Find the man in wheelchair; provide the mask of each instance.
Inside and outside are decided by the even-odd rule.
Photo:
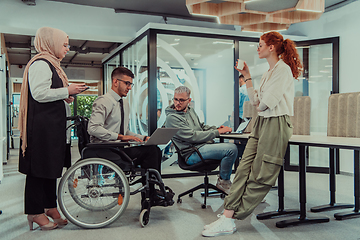
[[[125,97],[132,88],[134,75],[130,70],[124,67],[119,67],[114,69],[111,75],[112,85],[108,93],[98,97],[93,103],[92,114],[88,124],[88,131],[91,143],[96,143],[111,142],[115,141],[120,142],[127,142],[131,141],[140,142],[146,141],[149,137],[134,133],[128,129],[129,121],[129,104]],[[134,165],[146,170],[151,169],[157,170],[159,174],[152,174],[158,176],[149,176],[155,178],[160,177],[161,169],[161,151],[156,145],[146,146],[139,145],[120,149],[108,148],[91,148],[86,150],[85,157],[98,157],[112,161],[123,169],[128,167],[123,154],[124,153],[132,159]],[[154,183],[149,182],[150,191],[149,196],[151,206],[169,206],[174,204],[172,198],[174,194],[169,187],[166,195],[162,194],[163,191],[155,189]],[[142,191],[142,204],[146,197]],[[155,172],[149,171],[150,174]]]

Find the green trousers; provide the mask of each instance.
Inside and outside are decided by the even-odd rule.
[[[260,203],[275,183],[283,164],[283,160],[289,140],[292,135],[293,128],[289,116],[284,115],[282,116],[266,118],[258,116],[255,121],[253,130],[250,136],[239,165],[236,171],[235,177],[229,194],[224,201],[224,208],[228,210],[235,210],[234,217],[238,219],[245,219]]]

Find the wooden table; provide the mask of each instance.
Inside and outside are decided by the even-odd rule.
[[[292,214],[296,214],[300,213],[299,219],[293,219],[281,221],[276,223],[276,226],[281,228],[292,225],[296,225],[308,223],[313,223],[328,222],[329,218],[325,217],[311,218],[307,218],[306,213],[306,172],[305,149],[306,146],[319,147],[323,147],[331,149],[345,149],[354,150],[354,189],[355,205],[347,205],[343,207],[354,207],[354,211],[343,213],[335,213],[334,216],[337,220],[341,220],[350,217],[360,216],[359,210],[360,202],[360,169],[359,162],[360,140],[359,138],[332,137],[324,136],[299,135],[293,135],[289,141],[289,145],[299,145],[299,193],[300,211],[295,210],[285,210],[283,202],[284,194],[283,168],[281,169],[278,182],[279,209],[275,212],[259,214],[257,219],[266,219],[271,217]],[[238,140],[243,143],[247,142],[249,134],[233,135],[235,134],[220,134],[220,140],[229,139]],[[333,168],[330,174],[335,174]],[[330,189],[334,190],[335,186],[331,186]],[[331,183],[330,185],[335,185],[335,183]]]

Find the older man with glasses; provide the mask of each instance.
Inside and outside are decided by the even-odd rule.
[[[175,89],[174,96],[174,104],[166,108],[166,114],[167,116],[165,126],[171,128],[178,128],[180,129],[175,135],[172,140],[179,149],[182,155],[186,160],[187,164],[191,165],[201,161],[200,157],[193,151],[186,150],[194,146],[198,148],[204,159],[215,159],[219,160],[220,170],[216,186],[227,193],[229,192],[231,185],[230,177],[232,172],[232,167],[238,155],[238,150],[236,145],[232,143],[214,143],[213,139],[224,133],[233,131],[230,127],[222,126],[219,127],[206,125],[199,120],[198,116],[194,110],[190,105],[191,100],[190,96],[191,92],[189,88],[185,86],[180,86]]]

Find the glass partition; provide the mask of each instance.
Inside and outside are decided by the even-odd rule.
[[[144,135],[148,135],[148,67],[147,44],[147,36],[138,41],[134,44],[129,47],[122,52],[121,57],[122,66],[126,67],[134,73],[135,77],[133,80],[134,85],[131,90],[128,94],[127,98],[129,102],[131,111],[130,114],[130,118],[129,127],[130,131]]]
[[[118,54],[114,56],[113,57],[113,58],[105,64],[104,65],[103,72],[104,70],[104,93],[108,92],[111,87],[111,74],[113,70],[121,65],[120,62],[120,55]]]
[[[328,100],[331,93],[338,91],[334,85],[333,74],[333,43],[315,44],[310,43],[304,46],[298,47],[298,51],[304,63],[304,74],[299,79],[299,81],[295,81],[295,96],[310,96],[311,100],[310,127],[310,135],[320,135],[327,136]],[[314,167],[328,168],[329,162],[329,149],[308,147],[307,150],[307,166]],[[290,164],[296,166],[298,165],[298,146],[291,146]]]
[[[206,124],[219,126],[223,124],[229,124],[230,118],[234,108],[233,88],[234,82],[233,68],[234,62],[233,51],[234,41],[232,40],[186,36],[159,34],[157,36],[157,98],[158,126],[162,126],[166,118],[165,111],[166,107],[172,104],[172,100],[175,88],[181,85],[189,87],[191,91],[191,104],[199,116],[200,120],[205,122]]]
[[[226,125],[232,127],[237,124],[234,118],[238,104],[236,102],[238,92],[236,88],[239,74],[233,67],[237,58],[246,61],[250,69],[254,86],[258,86],[262,75],[269,67],[266,59],[259,59],[256,48],[259,38],[253,38],[195,32],[189,32],[149,28],[132,41],[123,46],[109,57],[104,64],[104,92],[107,92],[111,85],[110,75],[113,69],[119,66],[124,66],[135,72],[134,86],[127,96],[130,106],[130,130],[138,134],[148,135],[158,127],[162,127],[166,119],[165,109],[172,104],[174,89],[183,84],[191,89],[191,104],[199,116],[200,120],[209,125]],[[294,80],[296,96],[310,96],[312,100],[311,119],[311,134],[326,134],[327,100],[331,91],[338,92],[338,76],[334,79],[332,72],[334,71],[331,63],[325,64],[333,58],[338,58],[338,55],[332,56],[333,47],[332,40],[323,40],[316,42],[312,41],[297,42],[299,54],[303,58],[306,72],[299,79],[299,81]],[[175,177],[181,170],[171,163],[177,162],[176,155],[171,156],[170,143],[166,146],[160,146],[164,154],[162,165],[165,175],[169,174]],[[310,149],[310,164],[314,166],[327,166],[328,154],[319,149]],[[292,148],[290,164],[298,165],[298,150]]]

